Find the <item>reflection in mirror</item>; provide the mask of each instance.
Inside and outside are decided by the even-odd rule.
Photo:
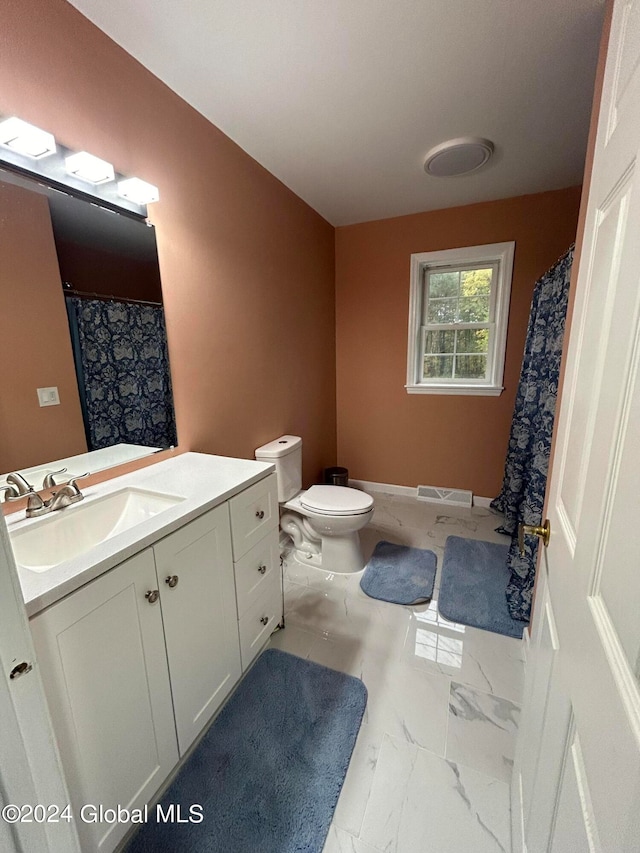
[[[43,474],[66,466],[70,474],[97,471],[177,444],[163,307],[154,228],[135,215],[114,212],[7,172],[0,171],[0,357],[3,369],[0,381],[0,472],[22,471],[30,483],[40,489]]]

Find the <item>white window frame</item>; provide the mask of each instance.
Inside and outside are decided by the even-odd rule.
[[[448,394],[497,396],[502,394],[509,307],[515,246],[514,241],[446,250],[411,254],[410,300],[408,334],[407,378],[406,391],[410,394]],[[490,328],[487,377],[479,380],[463,379],[422,379],[424,347],[424,331],[423,318],[426,272],[436,269],[463,266],[476,267],[486,263],[496,267],[497,273],[492,280],[489,324]],[[469,324],[460,323],[460,328],[466,328]]]

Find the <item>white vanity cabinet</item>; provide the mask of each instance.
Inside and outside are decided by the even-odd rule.
[[[278,509],[275,476],[269,475],[165,536],[126,561],[85,584],[32,617],[30,624],[84,853],[111,853],[129,829],[129,823],[84,823],[78,816],[83,804],[134,809],[149,803],[220,707],[282,618],[282,593],[278,541]]]
[[[158,585],[152,548],[148,548],[34,617],[30,623],[36,651],[67,779],[83,851],[111,851],[129,828],[124,824],[86,823],[80,819],[80,808],[86,804],[139,808],[152,798],[179,759],[160,603],[149,604]]]
[[[241,674],[231,542],[228,507],[226,502],[153,545],[159,587],[180,756],[184,754],[239,679]]]
[[[279,538],[279,511],[276,476],[273,474],[229,500],[238,614],[238,622],[243,672],[247,669],[282,619],[282,575],[280,565]]]
[[[84,804],[138,808],[150,800],[241,677],[241,667],[228,506],[225,502],[31,619],[32,633],[76,814]],[[111,851],[129,827],[123,824],[87,824],[77,821],[84,851]]]

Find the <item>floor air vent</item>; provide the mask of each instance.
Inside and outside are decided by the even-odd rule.
[[[459,506],[470,508],[473,502],[473,496],[471,491],[459,489],[449,489],[430,486],[423,486],[421,485],[417,487],[417,499],[423,501],[439,503],[444,505]]]

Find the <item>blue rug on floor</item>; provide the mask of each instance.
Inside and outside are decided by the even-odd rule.
[[[509,545],[449,536],[446,540],[438,602],[438,609],[443,616],[451,621],[513,637],[521,638],[524,629],[528,623],[512,619],[508,610],[505,594],[510,575],[506,562]]]
[[[366,705],[367,690],[361,680],[271,648],[260,656],[160,801],[166,810],[170,803],[180,804],[183,817],[188,817],[191,804],[202,805],[203,823],[165,824],[155,822],[155,808],[149,808],[149,820],[127,846],[127,853],[168,853],[172,851],[196,853],[321,853],[323,848]]]
[[[377,543],[372,556],[367,565],[360,583],[362,589],[370,597],[393,603],[408,605],[422,603],[431,599],[435,580],[437,560],[436,555],[431,551],[394,544],[383,540]]]

